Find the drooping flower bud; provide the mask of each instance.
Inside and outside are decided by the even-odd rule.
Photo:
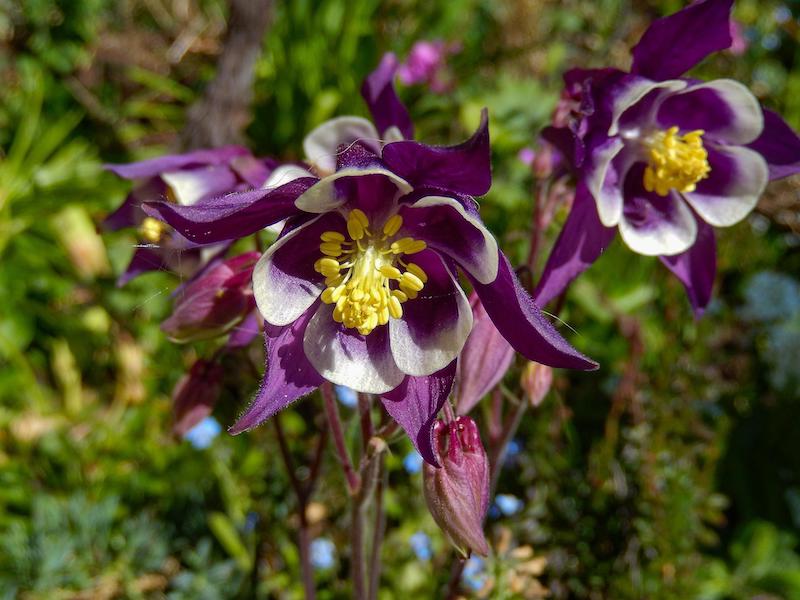
[[[551,387],[553,376],[552,368],[546,365],[530,361],[525,368],[521,376],[521,384],[526,396],[532,407],[538,407],[544,399]]]
[[[255,303],[250,282],[254,266],[260,254],[256,252],[250,252],[227,260],[214,267],[187,286],[175,305],[172,315],[162,323],[162,329],[172,341],[181,343],[210,338],[227,332],[242,320],[255,307]]]
[[[175,420],[172,431],[178,436],[182,436],[205,418],[210,415],[217,401],[221,388],[224,371],[220,364],[199,359],[192,366],[189,372],[180,379],[173,390],[173,408]]]
[[[459,414],[466,414],[490,391],[495,387],[509,369],[514,357],[514,350],[497,329],[474,291],[469,298],[473,313],[473,327],[465,344],[458,362],[458,368],[456,384],[456,409]]]
[[[437,468],[426,462],[423,467],[423,489],[427,505],[435,521],[462,555],[467,558],[472,552],[484,556],[488,555],[489,547],[483,532],[483,522],[488,506],[490,477],[488,459],[482,444],[476,423],[469,417],[460,416],[450,425],[438,420],[434,427],[435,452],[441,467]]]

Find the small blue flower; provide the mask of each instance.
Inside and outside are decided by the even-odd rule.
[[[403,465],[405,470],[410,474],[415,474],[421,471],[422,465],[423,460],[421,455],[417,451],[412,451],[405,456],[403,460]]]
[[[522,448],[521,442],[517,439],[513,439],[507,444],[506,456],[510,458],[516,456],[521,452]]]
[[[427,561],[431,559],[432,555],[432,546],[430,537],[422,531],[418,531],[409,538],[409,543],[418,560],[423,561]]]
[[[319,569],[328,569],[334,566],[335,558],[335,546],[328,538],[318,538],[313,540],[310,546],[311,556],[310,556],[313,567]]]
[[[352,408],[356,406],[358,402],[357,392],[352,389],[345,386],[336,385],[335,389],[337,397],[340,403],[348,408]]]
[[[221,431],[221,426],[215,418],[208,416],[201,421],[191,429],[184,435],[184,439],[188,441],[195,449],[204,449],[208,448]]]
[[[501,494],[496,496],[495,503],[498,508],[503,515],[508,516],[515,514],[521,510],[523,506],[523,502],[515,496],[508,494]]]
[[[476,556],[472,556],[467,562],[462,575],[462,579],[465,584],[473,590],[477,591],[485,585],[487,578],[485,571],[485,565],[484,560]]]

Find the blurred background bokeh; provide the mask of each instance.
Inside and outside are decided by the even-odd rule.
[[[231,358],[224,365],[229,374],[213,419],[186,439],[172,434],[171,388],[205,348],[171,344],[159,329],[179,277],[166,272],[148,274],[119,289],[115,283],[134,250],[135,232],[101,233],[100,224],[130,188],[100,167],[178,150],[188,111],[211,80],[227,31],[228,6],[224,0],[0,0],[0,598],[301,598],[292,497],[270,426],[234,438],[224,433],[258,385],[248,361]],[[721,232],[717,295],[703,320],[694,320],[680,284],[657,263],[614,246],[571,290],[561,316],[574,331],[564,334],[603,366],[597,374],[557,373],[554,390],[538,409],[528,413],[509,453],[487,527],[495,551],[489,560],[468,564],[465,583],[475,596],[496,598],[733,599],[800,598],[800,181],[774,183],[748,221]],[[535,143],[558,98],[561,73],[572,66],[627,65],[628,50],[652,19],[682,7],[679,0],[276,0],[257,63],[247,143],[257,154],[297,160],[305,132],[335,114],[367,114],[357,89],[387,49],[403,58],[419,38],[452,43],[443,91],[419,84],[399,88],[414,117],[419,139],[440,144],[465,138],[476,125],[481,106],[490,108],[495,184],[481,203],[483,216],[511,256],[520,260],[528,253],[532,174],[518,153]],[[737,0],[738,46],[703,63],[698,75],[739,79],[798,129],[800,117],[800,1]],[[418,461],[406,440],[392,445],[386,506],[389,521],[381,597],[438,598],[446,586],[452,554],[423,505]],[[320,598],[347,598],[345,492],[333,458],[328,457],[308,515],[315,539],[312,549]],[[282,423],[299,462],[309,461],[321,404],[314,397],[283,413]],[[565,215],[560,213],[545,239],[551,243]],[[342,409],[357,436],[352,409]]]

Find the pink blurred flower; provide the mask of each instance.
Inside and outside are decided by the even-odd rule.
[[[452,76],[447,68],[447,57],[456,54],[460,51],[460,44],[453,43],[449,44],[441,40],[420,40],[413,45],[405,61],[399,67],[397,73],[402,83],[406,85],[427,84],[434,93],[444,93],[449,90],[452,84]]]

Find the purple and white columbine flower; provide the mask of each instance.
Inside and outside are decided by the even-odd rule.
[[[704,82],[680,76],[711,53],[731,47],[730,14],[733,0],[703,0],[653,23],[633,50],[633,64],[629,73],[616,69],[571,70],[565,76],[569,105],[577,108],[571,122],[562,128],[549,128],[544,135],[572,159],[579,180],[573,209],[552,252],[534,296],[541,305],[563,292],[570,282],[598,258],[618,229],[624,242],[637,253],[658,257],[683,282],[696,313],[700,315],[710,299],[716,268],[716,247],[713,228],[736,225],[752,211],[769,180],[800,172],[800,138],[774,113],[764,109],[743,84],[727,79]]]
[[[182,154],[172,155],[126,164],[109,164],[104,167],[124,179],[135,180],[137,184],[124,201],[104,222],[105,228],[113,231],[125,228],[137,228],[141,242],[137,247],[129,265],[119,280],[119,286],[148,271],[165,269],[189,276],[203,262],[200,255],[216,254],[213,250],[205,253],[194,244],[188,244],[184,237],[175,235],[163,222],[148,216],[141,209],[143,202],[167,199],[178,204],[188,206],[231,192],[262,187],[277,164],[269,159],[257,159],[243,146],[226,146],[216,149],[204,149]]]
[[[487,193],[491,183],[489,136],[486,112],[476,133],[468,141],[454,147],[432,147],[411,140],[411,121],[392,84],[398,62],[388,54],[361,89],[378,128],[365,119],[346,116],[324,124],[309,134],[304,144],[312,170],[285,166],[282,181],[266,189],[233,194],[191,206],[163,203],[146,204],[148,213],[169,223],[180,233],[196,243],[212,243],[246,236],[272,223],[287,219],[283,232],[257,263],[252,280],[255,298],[265,322],[267,365],[261,389],[231,431],[236,434],[254,427],[326,381],[379,396],[387,412],[405,429],[425,460],[436,465],[431,433],[436,417],[452,388],[457,358],[472,327],[472,309],[457,280],[457,267],[468,276],[486,311],[508,342],[528,358],[557,367],[591,369],[597,366],[570,346],[544,317],[522,287],[511,266],[480,219],[473,196]]]

